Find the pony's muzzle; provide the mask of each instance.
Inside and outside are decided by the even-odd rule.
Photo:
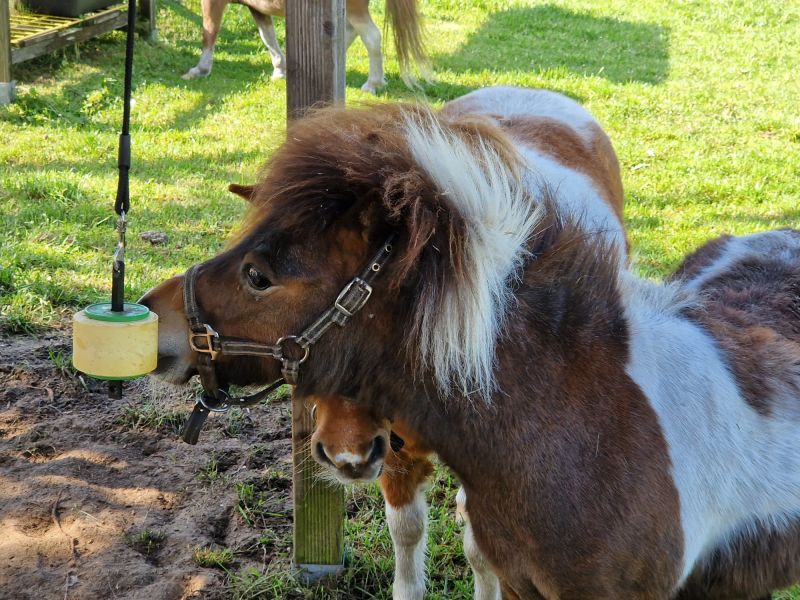
[[[312,442],[312,455],[319,464],[332,471],[339,480],[346,483],[371,481],[378,477],[382,470],[388,447],[387,435],[377,435],[364,447],[359,448],[358,451],[351,450],[337,451],[328,447],[321,441]]]

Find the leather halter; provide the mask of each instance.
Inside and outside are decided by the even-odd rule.
[[[196,283],[201,270],[201,265],[194,265],[186,271],[183,289],[184,308],[190,329],[189,344],[192,350],[197,353],[197,368],[203,389],[181,434],[184,441],[190,444],[196,444],[202,427],[210,412],[224,412],[233,406],[243,407],[259,403],[273,391],[286,383],[296,386],[301,365],[309,357],[311,348],[333,324],[342,326],[366,304],[372,293],[372,282],[388,260],[392,250],[392,236],[390,236],[359,276],[354,277],[340,292],[333,304],[299,335],[289,335],[279,338],[273,345],[236,338],[222,336],[203,320],[196,296]],[[269,357],[281,362],[282,377],[258,392],[245,397],[231,397],[226,387],[220,387],[214,363],[220,355]]]

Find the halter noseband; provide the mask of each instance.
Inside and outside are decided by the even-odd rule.
[[[197,368],[203,389],[181,434],[184,441],[190,444],[196,444],[202,427],[210,412],[224,412],[233,406],[243,407],[258,403],[283,384],[296,385],[301,364],[309,357],[311,348],[333,324],[342,326],[366,304],[372,293],[372,282],[382,269],[391,254],[393,236],[390,236],[359,276],[354,277],[340,292],[333,304],[299,335],[289,335],[281,337],[272,345],[242,339],[221,336],[208,324],[203,322],[196,296],[196,284],[201,265],[194,265],[186,271],[183,289],[184,308],[190,329],[189,338],[190,348],[198,354]],[[232,397],[227,390],[219,385],[214,362],[221,355],[246,355],[272,358],[281,362],[282,377],[258,392],[245,397]]]

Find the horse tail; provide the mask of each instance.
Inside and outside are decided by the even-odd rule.
[[[385,26],[392,28],[395,47],[400,68],[401,77],[409,87],[413,87],[414,78],[411,74],[411,65],[415,62],[425,80],[430,80],[430,70],[422,33],[421,16],[417,8],[417,0],[386,0],[386,9],[387,17]]]

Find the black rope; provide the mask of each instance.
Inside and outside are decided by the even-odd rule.
[[[120,136],[118,158],[119,176],[115,210],[118,215],[129,212],[129,172],[131,161],[131,150],[129,130],[130,122],[134,39],[136,20],[136,0],[129,0],[127,32],[126,37],[126,50],[124,84],[122,132]]]
[[[120,217],[118,224],[119,241],[113,264],[111,310],[117,312],[124,312],[124,276],[125,272],[124,253],[125,216],[130,210],[129,173],[131,162],[131,148],[129,131],[130,123],[134,40],[136,21],[136,0],[129,0],[127,29],[123,100],[123,114],[122,131],[119,139],[118,158],[118,167],[119,171],[117,192],[114,210]],[[109,397],[118,399],[122,397],[122,381],[109,381],[108,392]]]

